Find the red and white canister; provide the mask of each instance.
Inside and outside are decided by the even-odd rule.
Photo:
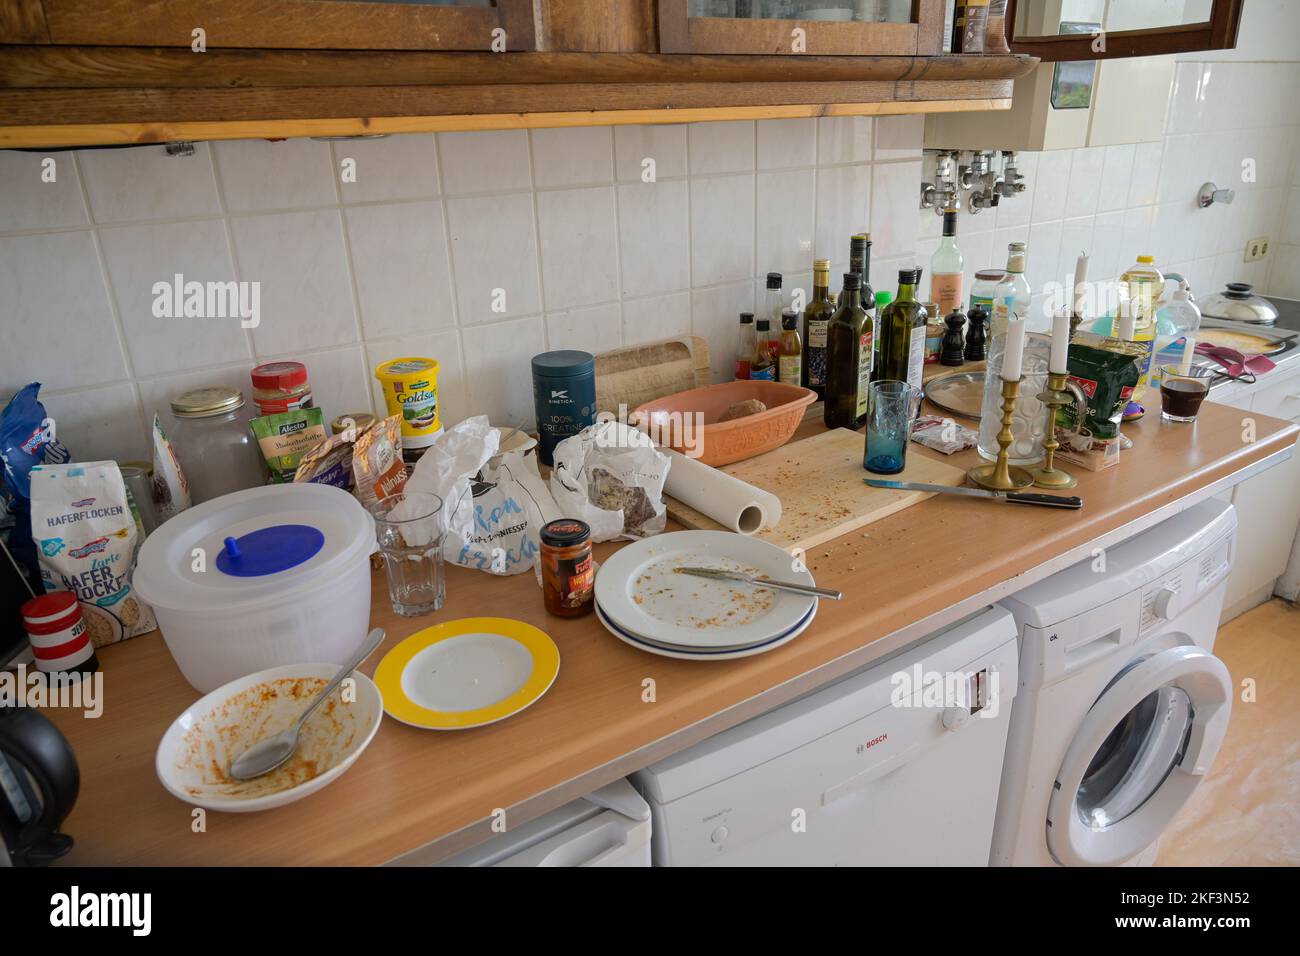
[[[44,672],[94,671],[98,669],[98,661],[75,594],[70,591],[55,591],[27,600],[21,608],[25,629],[28,635],[37,668]]]

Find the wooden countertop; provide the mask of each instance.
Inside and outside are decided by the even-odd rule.
[[[1092,542],[1117,540],[1271,459],[1278,460],[1295,444],[1300,427],[1255,415],[1255,442],[1243,442],[1243,412],[1206,402],[1195,426],[1162,423],[1157,413],[1124,428],[1135,444],[1117,467],[1101,473],[1077,472],[1086,506],[1080,513],[937,496],[814,550],[807,560],[819,583],[844,590],[845,601],[824,603],[813,626],[797,640],[771,653],[732,662],[681,662],[640,652],[608,636],[593,616],[568,622],[546,616],[532,574],[503,579],[457,568],[448,569],[448,600],[442,612],[420,620],[396,618],[390,611],[381,575],[375,578],[372,621],[390,634],[383,650],[430,623],[481,614],[508,614],[544,628],[561,648],[561,672],[548,694],[528,711],[496,725],[457,733],[424,732],[385,718],[376,739],[354,767],[326,789],[290,806],[254,814],[207,813],[206,832],[192,833],[192,808],[166,793],[154,775],[154,751],[168,723],[199,695],[183,680],[157,632],[101,651],[105,703],[101,718],[85,719],[79,710],[48,712],[74,746],[81,768],[81,794],[64,828],[77,842],[64,863],[86,865],[379,864],[453,833],[453,837],[422,853],[421,863],[487,836],[483,821],[497,808],[510,808],[506,823],[514,825],[625,774],[899,647],[899,636],[936,621],[936,612],[1012,591],[1043,576]],[[656,681],[656,702],[642,702],[642,680]],[[969,451],[946,460],[965,467],[976,459]],[[382,652],[362,668],[370,674]]]

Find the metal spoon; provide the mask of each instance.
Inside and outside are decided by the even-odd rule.
[[[259,741],[247,749],[230,763],[228,773],[235,780],[248,780],[265,774],[284,764],[295,753],[301,728],[320,705],[378,646],[385,638],[385,630],[377,628],[369,632],[366,639],[350,660],[343,665],[333,679],[320,691],[294,724],[290,728]]]

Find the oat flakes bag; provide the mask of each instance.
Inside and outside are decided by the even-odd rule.
[[[46,591],[69,590],[76,593],[95,648],[154,630],[157,625],[151,608],[137,597],[132,581],[136,555],[142,536],[134,518],[119,468],[114,461],[35,466],[31,472],[31,513],[32,537],[38,549],[42,580]]]

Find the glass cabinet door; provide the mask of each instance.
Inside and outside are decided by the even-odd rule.
[[[489,49],[535,50],[532,0],[171,0],[165,3],[141,3],[137,0],[42,0],[49,41],[57,44],[189,47],[195,40],[195,31],[200,29],[207,49],[238,48],[489,51]]]
[[[1046,62],[1087,61],[1234,48],[1244,0],[1008,0],[1007,29],[1011,52],[1035,56]]]
[[[659,0],[660,52],[669,53],[797,55],[933,55],[941,52],[944,14],[944,0]]]

